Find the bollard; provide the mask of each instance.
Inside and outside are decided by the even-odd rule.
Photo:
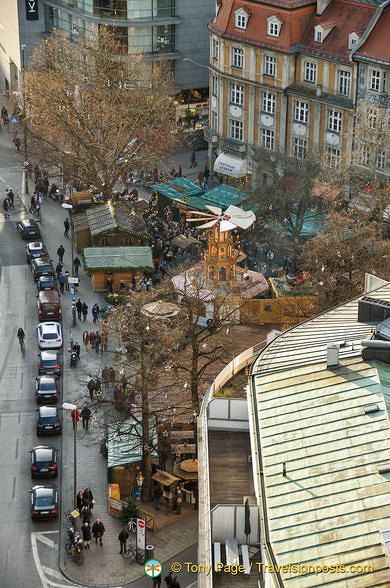
[[[154,546],[152,545],[146,545],[145,552],[145,561],[147,561],[153,559],[154,559]]]

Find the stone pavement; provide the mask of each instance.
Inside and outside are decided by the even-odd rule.
[[[81,586],[123,586],[134,582],[134,586],[145,577],[143,567],[131,560],[124,560],[119,554],[119,544],[118,537],[122,522],[108,514],[108,487],[106,461],[99,452],[100,442],[104,435],[105,416],[99,408],[88,433],[79,422],[77,433],[77,490],[84,490],[87,486],[91,487],[96,503],[93,513],[93,521],[99,518],[103,521],[106,531],[102,547],[92,542],[90,551],[85,551],[85,560],[83,566],[77,566],[65,551],[64,546],[67,539],[64,512],[72,506],[73,494],[73,433],[70,414],[64,410],[63,423],[61,461],[62,466],[61,520],[59,555],[60,569],[68,579]],[[92,324],[91,308],[95,302],[102,306],[103,294],[93,293],[91,280],[80,267],[80,287],[77,295],[90,307],[86,324],[78,322],[74,329],[70,329],[71,302],[69,293],[62,294],[64,348],[63,355],[63,401],[74,403],[81,409],[85,403],[90,403],[86,385],[89,374],[97,374],[106,364],[110,365],[110,353],[98,354],[92,349],[85,351],[82,342],[83,330],[97,330]],[[147,543],[155,546],[155,557],[164,563],[197,543],[197,512],[194,513],[154,533],[147,532]],[[43,202],[41,231],[55,266],[58,260],[56,252],[60,244],[65,246],[64,269],[71,271],[71,241],[63,236],[64,228],[63,223],[67,215],[58,203],[50,199]],[[70,369],[68,347],[71,339],[81,344],[81,361],[76,369]],[[183,164],[183,173],[194,181],[201,166],[187,170],[185,160],[189,166],[189,154],[177,152],[174,165]],[[12,187],[18,191],[28,210],[31,196],[31,181],[30,194],[26,194],[18,179]],[[10,138],[2,134],[0,142],[5,144],[10,143]],[[202,153],[205,161],[205,152],[198,152],[197,159],[201,162]],[[17,178],[23,176],[19,170]]]

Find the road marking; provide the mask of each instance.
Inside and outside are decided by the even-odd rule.
[[[18,459],[19,443],[19,437],[16,441],[16,448],[15,455],[15,459]]]
[[[58,580],[64,581],[65,579],[63,575],[57,570],[44,566],[42,566],[44,573],[57,579]],[[74,585],[76,584],[72,584],[70,585]]]
[[[38,534],[37,537],[38,541],[39,541],[52,548],[58,550],[58,544],[57,544],[53,541],[42,534]]]
[[[31,533],[31,538],[32,550],[35,563],[37,571],[41,580],[43,588],[49,588],[49,587],[46,581],[46,578],[42,569],[39,558],[35,533]]]
[[[42,588],[69,588],[69,586],[80,586],[79,584],[75,584],[69,581],[68,583],[64,584],[60,584],[47,578],[45,574],[45,570],[49,574],[54,576],[63,581],[67,582],[67,580],[63,575],[56,571],[46,567],[41,564],[38,552],[37,541],[37,537],[40,541],[42,533],[36,532],[31,532],[31,538],[32,550],[35,564],[38,573],[42,583]],[[58,533],[58,531],[49,531],[45,534],[54,533]]]
[[[16,477],[14,477],[13,480],[13,484],[12,499],[14,499],[16,490]]]

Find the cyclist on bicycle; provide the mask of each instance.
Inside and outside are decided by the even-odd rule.
[[[19,341],[20,342],[24,342],[25,336],[25,334],[23,328],[20,327],[17,332],[17,337]]]

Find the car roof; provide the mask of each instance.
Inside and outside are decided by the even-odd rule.
[[[55,277],[53,275],[45,274],[41,274],[39,277],[39,281],[51,281],[55,280]]]
[[[45,452],[49,452],[49,451],[54,454],[57,450],[54,446],[47,446],[39,445],[41,446],[37,446],[32,449],[32,452],[34,452],[37,454]]]
[[[53,493],[57,490],[56,486],[53,484],[48,484],[46,485],[37,485],[32,488],[33,492],[37,494],[45,495],[49,495]]]
[[[46,304],[44,303],[54,304],[52,303],[58,304],[59,302],[59,295],[57,291],[58,290],[51,290],[47,291],[43,291],[39,292],[39,300],[40,302]],[[44,324],[48,324],[50,323],[46,323]]]
[[[42,265],[51,266],[51,262],[44,258],[36,258],[33,262],[35,265],[42,266]]]
[[[59,323],[55,322],[47,322],[43,323],[39,323],[37,328],[41,328],[43,332],[57,332],[60,330],[60,326]]]
[[[36,222],[31,219],[25,219],[21,221],[20,221],[22,225],[26,227],[31,226],[37,227],[37,226]]]
[[[56,378],[53,376],[45,375],[41,375],[37,377],[37,381],[38,379],[43,385],[43,383],[47,384],[52,383],[56,384]]]
[[[41,242],[31,242],[27,244],[27,247],[30,249],[43,249],[43,243]]]
[[[41,351],[40,353],[42,360],[57,359],[58,355],[58,354],[56,350],[44,350],[46,351]]]
[[[56,406],[41,406],[38,408],[38,412],[44,416],[52,416],[56,415],[58,411]]]

